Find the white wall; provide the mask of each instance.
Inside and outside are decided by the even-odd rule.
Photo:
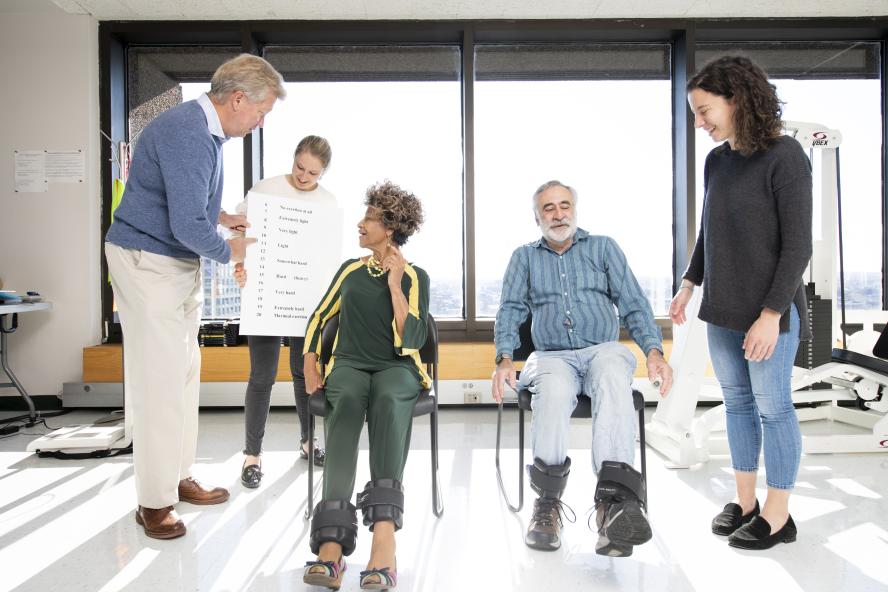
[[[444,19],[667,18],[679,18],[876,16],[888,13],[888,2],[880,0],[747,0],[740,2],[733,0],[593,0],[375,0],[247,0],[230,1],[208,0],[156,0],[137,2],[98,0],[52,0],[55,4],[72,13],[91,14],[101,20],[185,20],[189,19],[234,20],[295,19],[299,20]],[[0,0],[18,5],[49,0]]]
[[[4,85],[0,119],[0,273],[5,289],[38,291],[54,304],[53,310],[19,315],[20,330],[9,336],[10,365],[31,395],[58,394],[63,382],[81,380],[82,347],[98,343],[101,337],[100,298],[100,225],[98,37],[97,22],[90,16],[64,14],[56,9],[40,14],[3,14],[0,23],[0,71]],[[15,193],[13,182],[13,154],[13,150],[84,150],[87,175],[83,184],[51,184],[47,193]],[[15,395],[14,389],[0,389],[0,395]]]

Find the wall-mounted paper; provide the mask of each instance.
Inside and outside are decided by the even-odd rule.
[[[49,182],[56,183],[64,182],[67,183],[81,183],[84,181],[85,171],[84,156],[82,150],[75,150],[71,151],[46,151],[46,176]]]
[[[14,150],[14,188],[15,192],[46,192],[48,187],[45,168],[45,151],[36,151]]]
[[[241,295],[240,335],[304,336],[308,317],[314,310],[341,262],[341,240],[343,213],[335,204],[261,194],[252,191],[247,195],[249,227],[245,236],[257,238],[257,242],[249,246],[244,264],[247,274],[247,283]]]

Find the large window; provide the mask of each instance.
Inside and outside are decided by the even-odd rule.
[[[236,48],[214,47],[167,48],[163,47],[134,47],[129,50],[128,92],[129,102],[128,135],[134,147],[142,130],[160,113],[185,101],[194,99],[208,91],[212,74],[219,65],[239,53]],[[203,318],[229,318],[238,316],[240,309],[240,292],[233,280],[231,266],[204,259],[202,263],[203,283]],[[222,208],[233,213],[235,207],[243,198],[243,138],[232,138],[223,145],[224,184]]]
[[[778,95],[784,103],[783,116],[786,121],[817,123],[840,131],[843,137],[840,149],[846,306],[850,309],[879,310],[882,306],[882,125],[879,44],[875,43],[749,43],[701,45],[697,53],[698,67],[717,55],[738,52],[748,56],[765,68],[777,88]],[[703,196],[703,163],[713,144],[705,133],[698,131],[696,144],[698,196]],[[815,174],[815,241],[820,231],[819,155],[815,153],[813,159]],[[703,199],[697,199],[697,218],[701,216]]]
[[[506,267],[514,248],[540,238],[530,198],[540,184],[556,179],[578,190],[577,218],[580,228],[616,239],[659,318],[665,317],[676,277],[686,263],[686,233],[700,226],[703,161],[714,145],[702,132],[686,136],[685,64],[692,61],[699,67],[716,55],[741,51],[763,66],[777,86],[787,120],[815,122],[840,131],[846,302],[849,309],[881,309],[888,298],[884,290],[886,193],[884,181],[884,31],[870,19],[790,21],[654,20],[643,21],[303,22],[157,23],[101,22],[101,128],[113,138],[137,145],[142,129],[162,111],[204,92],[217,66],[245,50],[265,57],[283,74],[289,95],[266,117],[265,128],[244,140],[232,139],[224,147],[225,186],[222,207],[233,209],[254,181],[290,172],[295,145],[307,134],[324,135],[333,147],[333,163],[320,183],[336,196],[343,211],[342,258],[361,256],[355,226],[363,214],[365,190],[386,178],[417,194],[423,202],[427,222],[403,249],[407,259],[426,269],[431,279],[431,306],[444,340],[489,341]],[[204,261],[204,318],[233,318],[239,314],[240,294],[233,281],[231,266]],[[108,225],[115,167],[103,143],[103,225]],[[684,159],[691,144],[697,173],[695,193]],[[820,183],[815,184],[815,236],[820,232]],[[113,321],[111,289],[106,286],[103,305],[107,322]],[[813,155],[816,175],[821,166],[816,149]]]
[[[579,226],[594,234],[606,234],[617,240],[657,314],[665,315],[672,293],[672,113],[669,48],[666,44],[565,45],[479,46],[476,53],[475,118],[476,207],[475,230],[476,305],[478,317],[494,317],[498,308],[502,278],[511,253],[517,246],[541,238],[532,209],[532,196],[537,186],[554,178],[578,190],[577,218]]]
[[[431,283],[430,311],[438,318],[463,318],[463,213],[460,54],[458,47],[443,46],[335,47],[268,47],[265,55],[287,79],[287,100],[280,102],[266,119],[263,135],[263,168],[265,177],[287,173],[291,171],[295,146],[304,135],[315,134],[328,138],[333,150],[332,164],[320,183],[336,196],[344,211],[343,259],[363,255],[357,245],[357,222],[364,216],[364,195],[368,187],[387,178],[417,195],[422,201],[425,218],[424,226],[404,247],[404,256],[429,272]]]

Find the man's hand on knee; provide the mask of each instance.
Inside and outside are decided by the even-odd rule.
[[[673,381],[673,371],[671,367],[667,362],[660,351],[656,349],[651,349],[648,354],[646,362],[649,381],[656,383],[659,379],[659,392],[661,396],[665,396],[671,388]]]

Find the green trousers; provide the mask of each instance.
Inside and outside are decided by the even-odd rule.
[[[325,428],[326,456],[324,472],[322,499],[351,501],[355,483],[359,439],[366,415],[368,427],[371,480],[389,478],[401,481],[410,443],[413,409],[421,388],[416,372],[405,366],[396,366],[377,371],[367,371],[336,365],[326,380],[326,395],[329,408],[324,422]]]

